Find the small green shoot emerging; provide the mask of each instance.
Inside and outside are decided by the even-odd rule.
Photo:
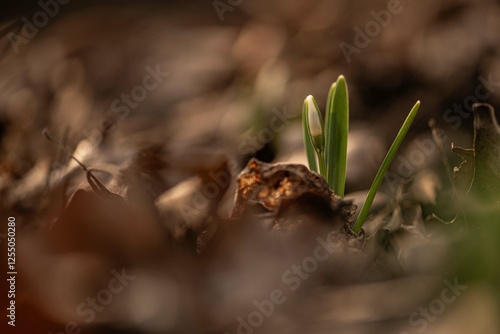
[[[326,173],[326,165],[324,157],[324,149],[325,141],[324,136],[323,123],[320,111],[318,106],[313,96],[309,95],[305,100],[304,105],[304,112],[308,137],[306,141],[308,140],[312,145],[317,154],[320,171],[320,174],[323,175]]]
[[[326,126],[325,130],[326,134],[326,150],[325,159],[327,171],[326,176],[327,184],[342,198],[344,198],[345,189],[347,158],[348,126],[349,122],[349,115],[348,92],[347,85],[344,76],[340,75],[335,83],[331,87],[328,96],[326,111]]]
[[[309,95],[304,101],[302,118],[305,149],[310,169],[317,172],[319,163],[319,171],[336,194],[343,198],[345,194],[345,190],[347,159],[347,149],[349,118],[348,88],[344,76],[340,75],[336,82],[332,84],[328,96],[324,126],[319,108],[313,96]],[[387,170],[410,127],[420,107],[420,101],[417,101],[411,110],[383,161],[376,175],[353,229],[354,233],[359,233],[372,205],[375,196]]]
[[[313,146],[311,137],[309,132],[308,119],[308,103],[305,99],[303,106],[302,118],[302,122],[304,145],[308,162],[309,167],[313,172],[318,172],[316,158]]]
[[[360,212],[353,228],[353,231],[358,234],[364,222],[367,217],[375,196],[387,170],[390,165],[410,127],[420,107],[420,101],[417,101],[411,110],[401,128],[390,148],[379,169],[370,188],[369,192]]]

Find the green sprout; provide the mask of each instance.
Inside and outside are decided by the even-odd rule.
[[[305,99],[303,107],[303,124],[304,144],[310,170],[317,172],[319,167],[319,171],[336,194],[344,199],[345,191],[347,156],[347,147],[349,116],[348,87],[344,76],[340,75],[336,82],[332,84],[328,96],[324,126],[321,114],[314,97],[310,95]],[[420,107],[420,101],[417,101],[408,115],[382,163],[376,175],[353,228],[354,233],[358,234],[367,217],[375,196],[391,163],[408,131]]]
[[[326,111],[326,121],[324,126],[321,116],[321,113],[313,96],[309,95],[304,101],[303,114],[303,121],[304,143],[307,157],[310,169],[317,172],[318,163],[320,173],[326,180],[328,184],[340,197],[344,197],[345,188],[347,157],[347,144],[349,113],[347,84],[342,74],[331,87],[329,92]]]
[[[312,139],[310,135],[308,121],[308,104],[307,99],[304,101],[303,108],[302,118],[304,145],[305,149],[309,167],[311,171],[318,172],[316,157],[313,146]]]
[[[303,111],[305,135],[304,137],[306,150],[309,161],[310,168],[317,171],[316,160],[313,149],[315,150],[317,155],[320,169],[320,174],[325,176],[326,170],[326,165],[324,156],[325,140],[324,138],[323,123],[320,110],[313,96],[309,95],[304,102]]]
[[[328,152],[325,155],[327,167],[326,180],[330,187],[335,190],[336,194],[343,198],[345,191],[346,170],[347,162],[347,145],[349,117],[348,90],[345,78],[341,75],[331,87],[328,96],[326,111],[326,147]]]
[[[417,101],[411,110],[386,155],[373,181],[366,199],[354,225],[353,230],[356,234],[360,231],[362,226],[368,215],[369,211],[379,187],[381,184],[385,174],[408,131],[420,107],[420,101]]]

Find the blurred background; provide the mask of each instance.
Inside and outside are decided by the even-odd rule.
[[[472,102],[487,102],[500,107],[500,4],[492,0],[378,0],[364,1],[328,0],[118,1],[40,0],[36,1],[4,1],[0,6],[0,194],[2,223],[10,216],[17,217],[18,259],[18,332],[9,326],[8,333],[51,333],[151,333],[210,333],[237,332],[237,315],[248,314],[244,301],[258,299],[278,283],[277,264],[304,258],[300,250],[285,259],[255,231],[245,242],[263,242],[263,248],[235,262],[224,262],[223,254],[235,252],[226,244],[209,260],[198,263],[189,252],[173,255],[164,249],[163,228],[151,223],[157,218],[150,208],[141,207],[138,220],[130,224],[108,224],[104,231],[99,223],[108,221],[99,213],[116,204],[96,208],[92,196],[72,197],[76,190],[88,187],[85,175],[70,158],[72,154],[89,167],[105,171],[99,178],[111,189],[125,198],[155,199],[188,178],[215,170],[226,160],[233,178],[253,156],[264,162],[306,163],[302,145],[301,110],[304,98],[312,93],[323,110],[329,87],[341,73],[348,79],[350,99],[350,127],[347,192],[352,194],[368,189],[379,165],[415,100],[423,101],[421,110],[391,170],[398,183],[385,182],[382,193],[392,196],[400,184],[406,184],[412,197],[421,204],[424,217],[438,211],[451,220],[454,208],[447,207],[453,192],[427,122],[434,117],[451,166],[459,165],[462,159],[450,151],[451,144],[472,148],[473,129]],[[296,295],[261,331],[318,333],[335,329],[348,333],[417,332],[406,316],[429,302],[425,299],[410,303],[399,312],[400,304],[386,304],[385,311],[348,312],[344,317],[335,307],[365,294],[352,288],[336,295],[337,288],[320,295],[333,294],[329,310],[305,312],[312,299]],[[499,333],[498,301],[482,283],[460,305],[425,328],[428,333]],[[138,279],[90,322],[75,310],[89,296],[96,296],[114,275],[110,268],[120,273],[123,267]],[[441,253],[444,270],[420,286],[430,299],[444,287],[442,276],[458,273],[447,265],[453,261]],[[218,219],[228,219],[236,187],[234,180],[217,198]],[[392,292],[408,290],[369,279],[379,297],[373,297],[372,306]],[[495,259],[488,259],[479,273],[462,277],[498,278]],[[250,281],[262,283],[240,295],[235,292]],[[495,254],[498,228],[495,237],[485,253]],[[168,204],[182,197],[184,193],[167,194]],[[86,219],[94,221],[70,224],[57,229],[58,224]],[[418,287],[422,277],[405,277]],[[317,293],[322,285],[313,283],[308,291]],[[2,287],[2,315],[6,304]],[[2,264],[6,262],[2,239]],[[220,286],[223,280],[238,283]],[[476,319],[470,327],[464,319]],[[124,218],[128,211],[119,209]]]

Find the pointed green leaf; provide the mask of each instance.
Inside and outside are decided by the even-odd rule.
[[[347,160],[347,147],[349,120],[348,88],[344,76],[340,75],[335,83],[331,86],[328,97],[326,113],[325,136],[326,136],[325,151],[325,155],[327,174],[326,178],[331,188],[333,188],[336,194],[343,198],[345,191],[345,187]]]
[[[385,174],[406,135],[420,107],[420,102],[418,100],[411,110],[401,128],[382,163],[375,177],[365,201],[363,205],[353,228],[353,230],[356,234],[360,231],[363,224],[368,215],[369,211],[379,187],[381,184]]]

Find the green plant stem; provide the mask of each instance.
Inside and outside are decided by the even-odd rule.
[[[368,194],[355,223],[352,231],[357,234],[359,233],[366,219],[378,189],[382,182],[385,174],[409,129],[420,107],[420,101],[417,101],[411,110],[396,137],[383,161],[375,177]]]
[[[326,175],[326,167],[324,151],[317,151],[318,159],[319,163],[320,173],[322,176]]]

